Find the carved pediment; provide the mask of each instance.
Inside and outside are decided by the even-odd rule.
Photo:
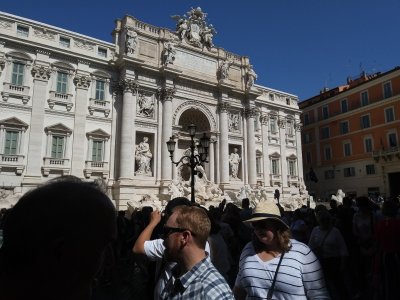
[[[287,157],[287,159],[292,160],[296,160],[297,158],[298,157],[294,154],[291,154],[291,155]]]
[[[111,78],[111,75],[110,74],[105,72],[101,70],[96,70],[90,74],[94,77],[98,78],[109,79]]]
[[[11,117],[6,119],[0,120],[0,125],[3,126],[8,127],[21,128],[25,128],[25,129],[29,127],[30,126],[26,123],[15,117]]]
[[[57,124],[49,126],[45,128],[45,132],[52,132],[66,134],[71,134],[72,132],[72,130],[66,126],[61,123],[57,123]]]
[[[275,152],[271,154],[268,156],[271,158],[279,158],[282,156],[277,152]]]
[[[29,55],[25,54],[26,53],[12,51],[12,52],[7,53],[6,56],[8,58],[18,59],[28,61],[33,61],[33,60]]]
[[[76,69],[71,65],[67,63],[63,62],[56,62],[52,64],[52,66],[58,69],[62,69],[66,70],[65,69],[73,71]]]
[[[104,139],[108,139],[110,136],[111,135],[101,129],[97,129],[95,130],[94,130],[90,132],[86,133],[87,137],[99,138]]]

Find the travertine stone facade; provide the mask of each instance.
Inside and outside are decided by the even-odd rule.
[[[88,180],[100,179],[106,182],[109,194],[121,210],[130,201],[140,200],[144,195],[151,194],[166,200],[170,183],[186,176],[172,164],[165,143],[173,136],[178,145],[173,157],[178,160],[189,147],[188,125],[194,123],[197,127],[197,139],[205,133],[210,137],[209,162],[204,167],[207,179],[215,183],[225,192],[235,192],[245,185],[263,186],[272,200],[275,189],[280,189],[283,198],[296,193],[303,186],[299,112],[296,96],[255,84],[257,76],[247,57],[234,54],[214,45],[212,39],[216,31],[208,25],[205,12],[194,9],[187,13],[188,19],[177,19],[177,29],[166,29],[147,24],[128,15],[117,21],[113,33],[113,44],[41,23],[0,12],[0,185],[23,192],[53,177],[70,174]],[[145,173],[137,172],[138,166],[135,160],[135,147],[145,140],[151,157]],[[236,180],[230,180],[229,156],[235,147],[238,151],[240,161]]]

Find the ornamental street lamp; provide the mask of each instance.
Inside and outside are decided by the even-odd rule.
[[[166,142],[172,163],[177,166],[180,164],[189,166],[191,170],[191,203],[195,203],[195,176],[196,174],[201,178],[203,174],[195,169],[196,167],[203,164],[204,162],[208,162],[207,159],[208,151],[210,140],[205,133],[201,139],[200,138],[200,143],[197,147],[197,154],[195,154],[195,150],[196,146],[194,138],[196,133],[196,125],[190,124],[188,127],[189,134],[191,138],[190,152],[190,156],[186,155],[182,156],[178,162],[173,161],[173,154],[175,150],[176,143],[172,137],[170,137],[170,140]]]

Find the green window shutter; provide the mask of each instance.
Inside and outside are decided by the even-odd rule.
[[[103,159],[102,160],[103,145],[103,141],[93,141],[92,156],[92,161],[102,161]]]
[[[57,92],[59,93],[66,94],[67,92],[68,75],[67,74],[62,72],[58,72],[57,75]]]
[[[21,86],[23,85],[24,73],[24,65],[20,63],[13,63],[12,80],[11,84]]]
[[[53,136],[52,141],[52,150],[51,157],[54,158],[63,158],[64,142],[64,137],[60,136]]]
[[[96,83],[96,93],[95,98],[98,100],[104,100],[105,92],[105,82],[103,81],[97,80]]]
[[[6,139],[5,143],[4,154],[9,155],[13,155],[17,154],[18,133],[19,132],[13,131],[6,131]]]

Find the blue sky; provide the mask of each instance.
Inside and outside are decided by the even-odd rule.
[[[214,38],[214,44],[236,54],[248,56],[258,75],[257,83],[272,88],[298,95],[301,100],[314,96],[324,87],[334,87],[345,83],[348,76],[356,76],[363,71],[369,73],[389,70],[400,64],[400,45],[399,22],[400,0],[229,0],[205,0],[201,1],[185,0],[155,0],[151,1],[125,0],[106,1],[102,0],[68,0],[64,1],[48,0],[0,0],[0,11],[17,15],[77,32],[111,42],[111,32],[114,27],[114,20],[128,14],[148,23],[161,27],[175,29],[175,23],[169,16],[177,14],[182,15],[193,7],[200,6],[204,12],[208,13],[208,21],[213,24],[218,33]]]

